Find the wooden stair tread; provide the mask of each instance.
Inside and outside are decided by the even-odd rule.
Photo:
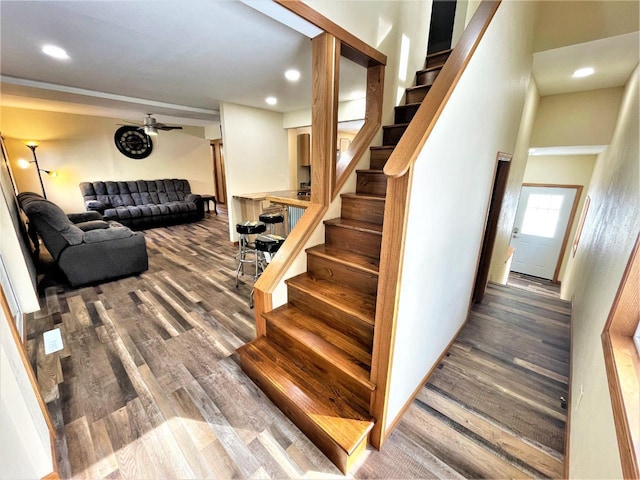
[[[261,337],[237,349],[245,369],[245,361],[252,366],[251,371],[266,381],[275,392],[299,413],[307,417],[308,422],[312,424],[333,440],[345,453],[351,454],[367,435],[373,426],[373,420],[369,415],[359,411],[340,398],[338,392],[308,373],[299,369],[296,365],[283,355],[278,350],[266,337]]]
[[[408,103],[401,105],[396,106],[395,108],[398,109],[402,109],[419,107],[421,104],[421,102],[416,102],[412,103]],[[424,87],[424,85],[418,85],[418,87]],[[388,147],[381,147],[384,148],[390,148]],[[416,88],[414,87],[409,87],[412,88]]]
[[[382,127],[383,129],[400,128],[407,128],[409,124],[410,123],[401,123],[399,124],[395,124],[385,125]],[[410,87],[415,89],[417,87]],[[423,86],[418,86],[421,87]]]
[[[443,55],[448,54],[452,54],[450,53],[454,50],[452,49],[448,49],[444,50],[425,55],[427,59]]]
[[[345,193],[340,195],[343,198],[354,198],[362,200],[369,200],[374,201],[385,202],[386,200],[386,196],[370,195],[359,194],[353,193]]]
[[[374,325],[376,297],[350,288],[322,278],[315,278],[306,272],[291,278],[285,281],[289,287],[294,288],[334,306],[344,312],[356,317],[369,325]]]
[[[414,86],[406,87],[405,91],[408,92],[420,90],[425,89],[429,89],[433,86],[431,85],[418,85]],[[420,103],[418,102],[413,102],[416,103]],[[404,124],[407,125],[409,124]]]
[[[392,150],[396,147],[394,146],[369,146],[370,150]]]
[[[440,70],[444,67],[441,65],[436,65],[438,66],[433,66],[421,69],[416,71],[416,74],[428,73],[429,72],[437,70]]]
[[[335,366],[372,392],[376,387],[369,381],[371,364],[371,353],[364,350],[357,342],[310,315],[289,304],[285,304],[263,315],[268,322],[286,333],[290,337],[294,338],[316,355]]]
[[[379,269],[379,258],[374,258],[361,255],[345,250],[325,245],[325,243],[306,249],[307,255],[314,255],[328,259],[356,269],[361,270],[373,275],[378,275]]]
[[[334,219],[326,220],[322,223],[332,225],[344,228],[347,228],[378,235],[382,235],[382,225],[358,220],[340,217]]]

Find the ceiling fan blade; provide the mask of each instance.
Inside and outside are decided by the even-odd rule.
[[[183,129],[183,127],[181,126],[176,126],[160,124],[156,124],[156,128],[160,129],[161,130],[168,131],[178,129]]]

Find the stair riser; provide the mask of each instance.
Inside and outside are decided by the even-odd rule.
[[[267,380],[263,377],[261,373],[252,363],[241,360],[241,366],[243,370],[254,382],[299,429],[346,475],[350,462],[347,453],[338,445],[324,432],[315,425],[308,416],[304,414],[303,410],[294,403]],[[368,436],[363,441],[365,449],[368,441]],[[358,447],[354,453],[355,456],[361,447]]]
[[[384,210],[384,201],[377,201],[364,198],[346,197],[342,197],[341,216],[344,218],[379,224],[383,224]]]
[[[449,56],[451,52],[447,51],[443,53],[431,55],[426,57],[425,64],[425,68],[429,68],[444,65]]]
[[[394,123],[408,123],[412,120],[420,105],[421,104],[413,104],[411,105],[395,107],[395,114]]]
[[[387,177],[382,173],[358,172],[357,177],[356,191],[358,194],[383,196],[386,195]]]
[[[432,85],[437,77],[441,70],[433,70],[429,71],[422,71],[417,73],[416,78],[416,85]]]
[[[370,149],[370,169],[377,169],[382,170],[388,159],[393,151],[393,149]]]
[[[288,302],[297,308],[321,320],[328,325],[340,332],[351,337],[370,352],[373,345],[373,326],[363,321],[359,318],[334,307],[307,293],[294,287],[288,286]]]
[[[348,400],[351,405],[357,405],[366,412],[369,408],[371,391],[353,379],[347,374],[317,354],[297,339],[267,320],[267,335],[270,340],[281,347],[281,351],[291,358],[295,358],[298,364],[308,362],[310,362],[323,371],[324,375],[320,380],[324,383],[331,384],[336,388],[340,389],[342,397]]]
[[[392,146],[397,144],[404,133],[406,129],[406,126],[399,127],[397,126],[390,127],[383,127],[383,146]]]
[[[406,99],[405,103],[409,104],[410,103],[420,103],[425,97],[431,87],[429,86],[422,86],[415,89],[407,90],[406,95]]]
[[[332,260],[324,257],[308,254],[307,257],[307,270],[315,277],[330,280],[350,287],[356,290],[367,294],[376,295],[377,291],[378,276],[370,273]]]
[[[382,235],[369,232],[365,232],[328,224],[325,227],[325,244],[374,258],[379,258],[380,254]]]

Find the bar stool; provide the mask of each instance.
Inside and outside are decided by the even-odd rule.
[[[282,225],[282,229],[281,233],[285,234],[284,233],[284,215],[277,212],[271,213],[264,213],[259,215],[259,220],[267,224],[269,233],[274,234],[276,233],[275,229],[276,225],[280,224]]]
[[[255,268],[253,278],[253,282],[258,278],[260,271],[261,265],[258,252],[256,249],[255,242],[251,242],[250,235],[258,235],[266,231],[266,227],[265,223],[258,221],[246,221],[236,225],[236,230],[238,234],[238,243],[239,249],[236,257],[238,264],[236,271],[236,289],[238,286],[238,281],[240,274],[245,275],[244,270],[244,264],[253,263]]]
[[[262,273],[270,262],[272,257],[279,249],[286,239],[280,235],[272,234],[265,234],[263,235],[258,235],[254,242],[258,257],[260,257],[260,269]],[[250,300],[249,305],[252,309],[254,305],[253,297],[254,291],[253,287],[250,294]]]

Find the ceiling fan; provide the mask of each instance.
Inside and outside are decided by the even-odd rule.
[[[156,136],[158,134],[158,130],[170,131],[171,130],[182,129],[182,126],[174,125],[168,125],[163,123],[157,122],[155,118],[153,118],[151,113],[147,113],[142,125],[138,124],[139,129],[143,129],[146,135],[152,136]]]

